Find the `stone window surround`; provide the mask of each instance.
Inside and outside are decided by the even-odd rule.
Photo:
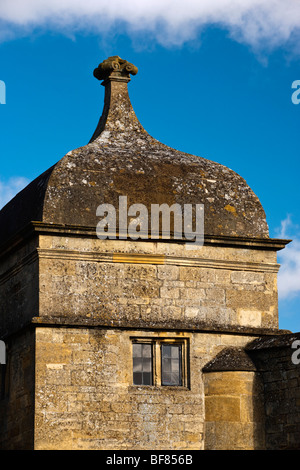
[[[133,383],[133,361],[131,361],[131,365],[132,369],[131,372],[132,386],[145,388],[152,387],[169,387],[182,389],[183,388],[190,389],[189,370],[189,338],[185,338],[181,336],[168,337],[162,336],[158,337],[140,336],[130,337],[131,343],[131,357],[133,357],[133,344],[139,343],[140,344],[152,344],[152,371],[153,369],[152,385],[143,385],[141,384],[137,385]],[[162,382],[162,345],[177,345],[181,346],[181,362],[180,366],[181,370],[181,385],[164,385]]]

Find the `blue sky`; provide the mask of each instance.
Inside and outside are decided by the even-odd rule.
[[[282,266],[279,277],[279,315],[281,328],[300,331],[300,224],[299,188],[300,160],[300,105],[292,103],[292,83],[300,78],[300,3],[294,0],[243,1],[223,0],[177,2],[177,0],[129,1],[113,0],[108,3],[100,0],[39,2],[35,0],[3,0],[0,6],[0,79],[6,85],[6,104],[0,104],[0,207],[26,184],[59,160],[70,150],[86,144],[92,135],[102,111],[104,90],[93,76],[93,69],[109,55],[118,55],[134,64],[140,69],[129,85],[130,98],[140,122],[151,135],[171,147],[216,161],[229,167],[244,177],[261,201],[266,213],[271,237],[293,238],[293,243],[278,256]]]

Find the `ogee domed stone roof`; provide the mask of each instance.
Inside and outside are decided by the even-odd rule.
[[[98,204],[109,203],[118,208],[119,196],[127,196],[129,205],[142,202],[148,209],[151,204],[204,204],[204,225],[205,235],[214,236],[261,238],[268,239],[268,228],[264,211],[258,198],[240,175],[221,164],[176,150],[161,143],[148,134],[137,119],[128,95],[127,84],[130,80],[130,74],[135,75],[138,68],[114,55],[95,68],[94,74],[105,87],[105,99],[103,112],[96,130],[89,143],[68,153],[56,164],[31,183],[0,211],[1,243],[31,221],[40,221],[44,223],[91,227],[95,227],[100,218],[95,215]]]

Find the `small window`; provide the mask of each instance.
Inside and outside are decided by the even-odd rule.
[[[162,385],[182,385],[181,366],[181,358],[182,356],[181,345],[172,344],[161,344],[161,358],[162,362],[161,367],[161,381]]]
[[[189,342],[188,338],[159,338],[139,337],[132,337],[133,384],[138,385],[171,386],[180,386],[189,387],[189,363],[188,358]]]
[[[153,381],[152,352],[152,344],[144,344],[134,343],[133,346],[133,381],[135,385],[152,385]]]

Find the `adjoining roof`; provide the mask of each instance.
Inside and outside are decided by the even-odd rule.
[[[233,347],[229,347],[224,349],[213,359],[202,368],[203,372],[210,372],[233,371],[256,371],[256,367],[253,362],[247,354],[243,348]]]
[[[153,204],[204,204],[204,223],[205,235],[232,236],[267,239],[269,236],[265,213],[259,200],[243,178],[233,171],[222,165],[204,158],[180,152],[161,143],[148,134],[137,119],[128,96],[127,84],[130,80],[130,74],[136,75],[138,68],[114,55],[107,59],[94,70],[95,77],[103,81],[105,88],[105,98],[103,112],[96,130],[89,144],[68,153],[56,164],[31,183],[0,211],[0,223],[1,229],[0,244],[31,221],[60,224],[95,227],[100,219],[96,215],[96,210],[99,204],[108,203],[118,208],[119,196],[128,196],[128,206],[135,203],[143,204],[148,208]]]
[[[284,334],[282,334],[271,336],[265,336],[259,337],[247,344],[245,348],[249,353],[264,350],[268,350],[282,348],[291,348],[293,343],[296,341],[300,341],[300,332],[293,333],[287,330]],[[291,350],[292,355],[292,349]]]

